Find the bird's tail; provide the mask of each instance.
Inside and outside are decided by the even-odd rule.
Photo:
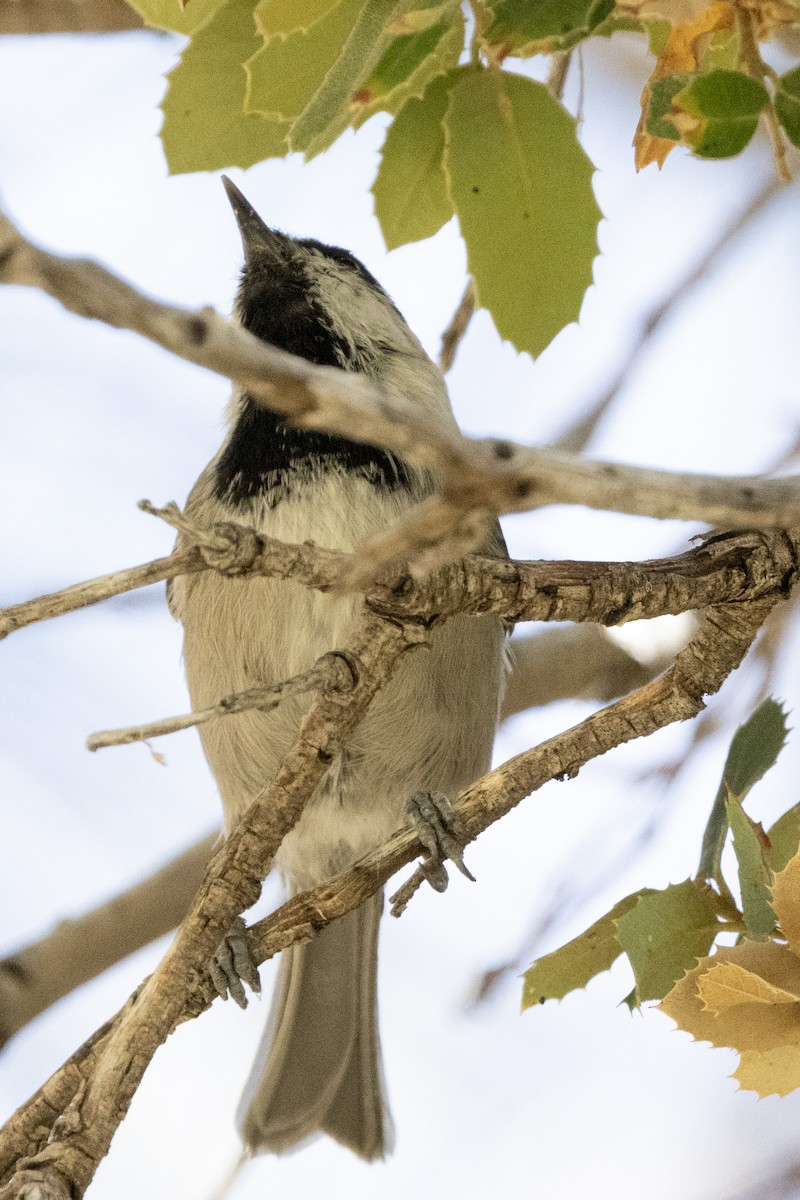
[[[367,1160],[382,1158],[391,1150],[392,1128],[385,1094],[377,1019],[377,939],[384,894],[380,893],[326,928],[312,942],[283,950],[269,1022],[239,1107],[238,1124],[245,1144],[254,1151],[265,1150],[279,1153],[295,1147],[317,1133],[323,1131]]]

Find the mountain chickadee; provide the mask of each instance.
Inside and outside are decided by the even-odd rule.
[[[455,794],[488,769],[503,674],[503,627],[499,617],[455,617],[433,630],[429,651],[412,654],[400,663],[281,847],[275,860],[292,894],[318,884],[347,868],[403,825],[406,801],[416,792]],[[382,893],[323,930],[312,942],[283,951],[269,1024],[242,1100],[238,1117],[244,1143],[254,1150],[285,1151],[322,1130],[366,1159],[382,1158],[391,1148],[391,1123],[385,1096],[377,1021],[377,943]],[[378,447],[301,429],[235,390],[224,443],[191,489],[185,513],[197,523],[236,521],[288,542],[312,540],[323,547],[351,551],[433,490],[432,480]],[[388,396],[399,396],[448,427],[455,427],[444,379],[387,295],[365,267],[347,251],[270,230],[230,180],[224,181],[243,239],[245,261],[234,312],[243,326],[260,338],[312,362],[367,374]],[[185,664],[193,708],[202,708],[229,694],[281,680],[308,669],[319,656],[344,644],[358,616],[360,596],[330,597],[292,582],[260,577],[228,578],[212,571],[173,580],[169,606],[183,624]],[[228,831],[265,789],[290,745],[310,700],[297,696],[269,712],[249,711],[201,726],[203,747],[221,795]],[[505,554],[499,527],[488,552]]]

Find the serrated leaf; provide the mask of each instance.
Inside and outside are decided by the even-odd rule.
[[[761,1098],[774,1094],[785,1096],[800,1086],[800,1046],[792,1045],[780,1045],[763,1051],[744,1051],[740,1056],[740,1063],[733,1076],[738,1082],[742,1090],[751,1090],[757,1092]]]
[[[718,877],[720,860],[728,828],[726,802],[729,795],[736,796],[741,803],[752,788],[774,764],[786,740],[787,733],[786,716],[780,704],[769,697],[735,733],[727,756],[720,783],[704,836],[699,872],[705,878]],[[763,844],[764,855],[771,855],[766,840]],[[770,858],[771,869],[777,869]],[[789,854],[781,865],[788,861]]]
[[[310,158],[326,149],[349,124],[351,102],[364,80],[379,63],[393,36],[387,30],[395,16],[403,11],[405,4],[399,0],[362,0],[347,38],[324,79],[292,126],[289,136],[290,147]]]
[[[453,215],[444,168],[444,119],[450,89],[458,77],[458,72],[451,72],[435,80],[421,100],[411,100],[402,109],[388,131],[377,175],[372,189],[375,199],[375,209],[388,249],[431,236]]]
[[[767,832],[767,838],[770,844],[766,853],[769,866],[773,872],[781,872],[800,849],[800,803],[791,808],[779,818]]]
[[[381,60],[352,96],[350,104],[350,122],[356,130],[378,110],[398,114],[409,99],[422,97],[432,80],[457,66],[464,43],[464,19],[460,4],[451,5],[440,21],[418,33],[395,38],[389,46]]]
[[[329,14],[340,0],[260,0],[257,6],[257,20],[259,28],[265,36],[281,35],[286,36],[297,31],[307,31],[320,20]]]
[[[466,245],[469,266],[479,303],[489,309],[501,337],[536,356],[564,326],[577,319],[583,297],[592,280],[592,263],[597,251],[596,228],[601,215],[590,185],[594,168],[577,141],[575,123],[544,86],[508,72],[470,68],[452,90],[445,123],[445,168],[449,177],[450,193]]]
[[[704,70],[709,67],[705,60],[714,37],[730,37],[734,23],[734,10],[729,0],[715,0],[687,19],[671,24],[662,18],[652,16],[645,19],[650,35],[650,49],[657,57],[652,77],[643,90],[641,99],[642,113],[634,139],[636,170],[655,162],[661,167],[680,138],[678,127],[668,119],[673,97],[680,88],[675,81],[681,76],[687,84],[699,69],[702,57]],[[673,83],[664,85],[665,79],[672,79]]]
[[[756,130],[760,113],[769,101],[769,95],[763,84],[737,71],[715,70],[697,77],[674,98],[673,107],[679,111],[676,121],[681,129],[682,139],[699,157],[716,158],[731,157],[741,152],[750,140]]]
[[[716,914],[714,902],[708,891],[690,879],[682,883],[640,898],[634,908],[617,921],[618,940],[628,956],[635,976],[638,1004],[651,999],[662,999],[687,968],[694,966],[696,959],[707,954],[720,927]]]
[[[706,1009],[717,1015],[741,1004],[771,1004],[798,1003],[800,996],[774,984],[737,963],[713,963],[708,971],[698,976],[698,996]]]
[[[749,930],[756,938],[765,936],[775,927],[775,916],[770,901],[770,887],[771,873],[766,862],[766,850],[763,831],[745,814],[738,796],[730,794],[726,798],[727,817],[733,837],[733,845],[737,860],[743,915]]]
[[[800,66],[786,73],[779,78],[775,96],[775,111],[782,126],[793,145],[800,147]]]
[[[778,919],[782,931],[787,940],[792,951],[800,957],[800,854],[796,854],[788,863],[785,868],[773,877],[771,887],[772,906]]]
[[[175,32],[190,36],[208,21],[213,14],[222,7],[226,0],[194,0],[186,6],[178,0],[130,0],[131,6],[142,18],[148,26],[158,29]]]
[[[750,1050],[761,1051],[784,1045],[800,1045],[800,1003],[760,1004],[743,1004],[734,1006],[715,1014],[705,1007],[699,995],[699,983],[704,974],[721,964],[733,963],[763,978],[778,988],[800,994],[800,959],[787,948],[770,941],[758,942],[747,939],[734,947],[718,947],[713,956],[704,958],[681,978],[664,998],[658,1007],[695,1038],[719,1047],[729,1047],[741,1052]]]
[[[616,920],[632,908],[645,892],[640,892],[623,899],[583,933],[555,951],[539,959],[525,972],[522,996],[522,1010],[552,999],[561,999],[572,990],[585,987],[592,978],[609,969],[623,951],[617,939]]]
[[[229,0],[187,45],[179,64],[168,75],[169,86],[162,105],[164,119],[160,135],[170,172],[174,174],[232,166],[247,167],[266,158],[286,154],[286,126],[243,113],[246,78],[243,63],[261,42],[253,24],[253,0]]]
[[[269,27],[261,27],[262,12],[260,4],[256,9],[256,22],[267,41],[245,64],[248,81],[246,92],[245,111],[291,122],[296,119],[319,89],[343,47],[361,6],[361,0],[339,0],[338,4],[308,30],[298,30],[285,37],[271,35]]]
[[[501,46],[505,52],[522,57],[568,49],[587,37],[614,9],[614,0],[493,0],[491,7],[493,18],[483,35],[483,42],[490,46]]]

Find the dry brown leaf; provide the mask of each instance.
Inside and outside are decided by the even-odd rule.
[[[800,995],[771,983],[761,975],[748,970],[736,962],[712,963],[711,967],[698,977],[697,987],[698,997],[709,1012],[719,1014],[742,1004],[785,1004],[800,1002]]]
[[[772,904],[782,931],[786,937],[789,945],[796,955],[800,955],[800,852],[789,861],[784,870],[774,875],[772,883]]]
[[[764,1051],[745,1051],[740,1056],[740,1064],[734,1075],[743,1090],[751,1090],[757,1092],[762,1098],[775,1093],[783,1097],[800,1086],[800,1045],[780,1045]]]
[[[652,83],[670,74],[696,71],[708,37],[715,31],[732,27],[734,20],[733,5],[726,0],[716,0],[710,5],[705,3],[700,6],[686,3],[682,0],[645,0],[644,5],[636,8],[635,16],[658,15],[671,21],[673,25],[650,79],[643,90],[641,98],[642,113],[634,136],[635,163],[637,171],[654,161],[660,168],[675,145],[673,141],[647,133],[645,128],[650,100],[650,90]]]
[[[741,1003],[716,1014],[705,1007],[698,990],[701,977],[722,964],[733,963],[763,978],[768,985],[800,995],[800,960],[787,948],[772,942],[745,941],[736,947],[719,947],[714,955],[703,959],[679,981],[661,1002],[659,1007],[697,1040],[741,1051],[768,1051],[784,1045],[800,1045],[800,1001],[775,1003]]]

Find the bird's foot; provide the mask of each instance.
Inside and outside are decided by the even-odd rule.
[[[204,994],[209,1002],[219,995],[226,1001],[230,995],[240,1008],[246,1008],[248,1003],[244,985],[248,985],[254,994],[260,994],[261,988],[258,969],[251,956],[246,937],[246,925],[239,916],[209,963],[209,973],[203,985]]]
[[[444,892],[448,885],[448,877],[444,862],[449,858],[467,878],[474,882],[474,877],[464,864],[463,849],[467,840],[461,821],[446,795],[440,792],[418,792],[409,799],[406,806],[406,811],[409,822],[425,848],[426,854],[413,875],[390,899],[392,916],[400,916],[423,881],[427,881],[437,892]]]

